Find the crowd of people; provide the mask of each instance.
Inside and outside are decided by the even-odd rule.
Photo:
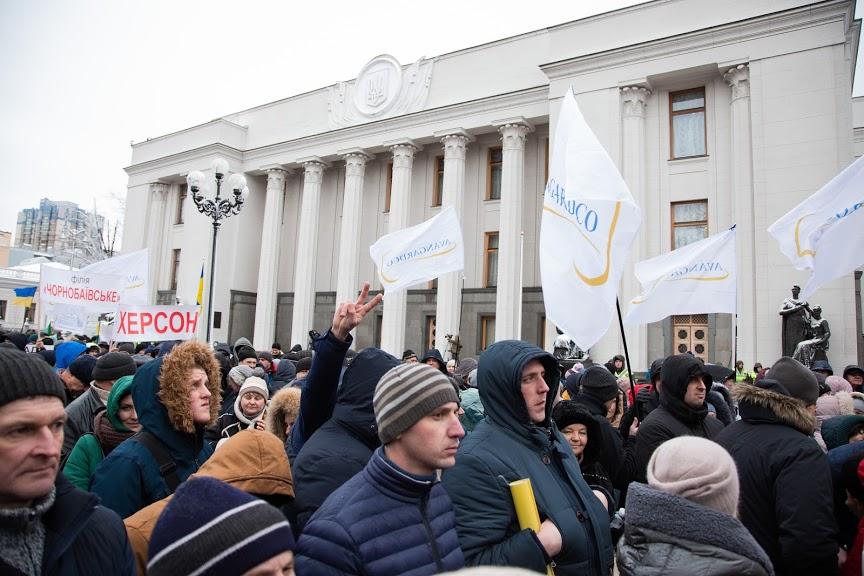
[[[788,356],[749,371],[706,364],[688,353],[655,360],[645,376],[629,370],[623,357],[565,365],[542,349],[522,341],[497,341],[476,358],[445,360],[437,349],[395,357],[377,348],[354,350],[351,333],[381,301],[364,287],[356,301],[338,304],[329,330],[315,336],[309,349],[256,351],[248,339],[211,346],[197,341],[100,345],[75,337],[7,334],[0,345],[0,574],[300,574],[418,575],[493,569],[489,574],[552,573],[562,576],[624,574],[862,575],[864,531],[864,369],[850,365],[838,376],[824,359],[810,369]],[[540,522],[531,527],[518,514],[510,483],[529,478]]]

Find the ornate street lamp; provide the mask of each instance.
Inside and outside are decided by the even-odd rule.
[[[212,308],[215,271],[216,250],[217,234],[223,220],[240,212],[249,192],[244,175],[234,173],[227,178],[228,189],[233,191],[233,198],[221,198],[222,185],[229,167],[226,160],[218,158],[212,162],[212,168],[215,174],[215,196],[212,195],[213,189],[212,184],[205,182],[206,178],[202,172],[198,171],[190,172],[187,176],[187,182],[189,189],[192,193],[192,198],[199,212],[211,218],[213,227],[212,242],[210,257],[210,273],[208,287],[207,320],[206,341],[210,342],[213,313]]]

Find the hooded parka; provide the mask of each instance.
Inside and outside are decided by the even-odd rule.
[[[118,445],[133,434],[118,418],[119,405],[120,401],[125,395],[130,393],[133,380],[133,376],[124,376],[116,381],[109,395],[105,410],[98,412],[94,418],[93,433],[86,433],[79,438],[71,452],[63,469],[63,474],[79,489],[87,491],[98,464]]]
[[[558,364],[550,354],[525,342],[511,340],[498,342],[488,348],[481,357],[478,372],[478,387],[487,417],[460,446],[454,467],[444,472],[443,483],[454,504],[460,543],[468,565],[518,566],[539,572],[546,572],[547,557],[535,533],[528,529],[520,529],[509,487],[510,482],[530,477],[541,521],[551,519],[562,535],[562,550],[553,559],[556,575],[608,574],[612,565],[612,548],[608,515],[583,478],[577,461],[568,443],[552,423],[551,414],[558,382]],[[522,370],[532,360],[540,360],[545,370],[545,379],[549,387],[544,422],[535,425],[531,420],[521,392]]]
[[[252,429],[242,431],[223,444],[199,469],[193,476],[216,478],[242,491],[260,497],[265,497],[273,503],[274,498],[283,500],[292,499],[294,494],[290,465],[280,442],[267,432]],[[159,516],[170,501],[171,495],[148,506],[123,521],[134,553],[138,575],[145,575],[148,556],[148,548],[151,536]]]
[[[142,366],[136,374],[133,383],[133,398],[141,427],[160,440],[176,465],[176,474],[182,482],[196,471],[209,454],[206,450],[202,452],[205,425],[194,425],[189,408],[189,393],[188,372],[196,366],[204,369],[208,376],[207,386],[210,392],[210,423],[216,420],[220,403],[220,386],[219,365],[206,345],[196,342],[186,342],[174,348],[169,355],[158,358]],[[159,469],[157,461],[148,449],[133,436],[122,443],[99,464],[91,484],[91,491],[101,497],[103,505],[114,510],[123,518],[170,494],[169,488]]]
[[[706,390],[706,398],[711,389],[712,378],[704,369],[702,361],[688,354],[668,356],[662,364],[662,384],[659,395],[660,406],[653,410],[640,426],[636,439],[636,458],[635,479],[644,483],[648,463],[655,449],[664,442],[670,439],[683,436],[696,436],[712,440],[724,427],[720,421],[709,416],[706,402],[699,408],[693,408],[684,403],[684,399],[689,382],[697,375],[702,375]]]
[[[808,412],[802,401],[793,397],[777,381],[765,379],[758,385],[738,384],[735,394],[742,419],[725,428],[715,439],[732,455],[739,473],[740,489],[739,518],[768,554],[778,575],[831,575],[837,573],[837,529],[833,512],[830,468],[827,458],[811,435],[815,428],[815,417]]]
[[[301,531],[311,516],[334,491],[365,467],[373,452],[380,444],[372,404],[375,387],[382,375],[400,363],[397,359],[384,351],[374,348],[367,348],[360,352],[345,371],[337,395],[331,418],[320,427],[306,442],[292,465],[296,486],[297,529]]]
[[[736,519],[721,512],[707,508],[676,495],[661,491],[640,483],[630,485],[624,537],[619,541],[617,553],[617,566],[621,576],[692,576],[772,576],[774,572],[769,558],[743,525]]]

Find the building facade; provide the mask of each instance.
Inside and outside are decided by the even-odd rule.
[[[64,201],[53,201],[47,198],[42,198],[38,208],[30,208],[19,211],[14,239],[14,247],[29,250],[35,253],[43,253],[52,259],[79,267],[96,259],[105,258],[98,252],[101,247],[99,238],[104,224],[104,216],[91,214],[72,202]]]
[[[632,264],[738,224],[739,309],[737,318],[722,314],[677,316],[648,326],[627,328],[627,342],[634,370],[644,370],[651,359],[684,349],[725,365],[737,354],[747,364],[772,361],[780,355],[780,303],[806,276],[792,268],[765,230],[774,220],[819,188],[851,161],[855,152],[851,90],[859,32],[852,1],[658,0],[407,64],[384,54],[371,60],[354,79],[257,107],[132,146],[123,249],[150,248],[153,302],[194,302],[200,271],[210,251],[211,221],[197,213],[184,180],[188,171],[206,170],[217,156],[247,177],[251,194],[240,214],[227,220],[220,230],[214,291],[214,340],[224,341],[247,335],[262,350],[272,342],[308,344],[308,330],[327,328],[336,302],[352,297],[364,279],[380,289],[367,248],[381,235],[425,220],[452,204],[461,218],[466,247],[464,271],[386,298],[383,306],[356,333],[356,346],[379,345],[393,354],[435,346],[449,356],[458,335],[461,356],[476,355],[496,339],[521,338],[551,349],[556,331],[545,319],[537,249],[550,140],[563,93],[572,87],[584,116],[623,174],[644,217],[619,291],[622,304],[640,292]],[[832,327],[831,361],[840,364],[856,361],[861,303],[851,274],[814,294]],[[601,362],[624,349],[614,320],[607,335],[590,351]]]

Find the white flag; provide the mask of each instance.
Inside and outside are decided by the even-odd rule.
[[[850,273],[864,264],[864,209],[864,157],[860,157],[819,190],[772,224],[767,230],[778,242],[781,250],[798,270],[811,270],[812,274],[800,297],[807,298],[820,287],[834,279]]]
[[[400,290],[421,282],[431,280],[449,272],[458,271],[464,269],[464,248],[461,230],[456,212],[451,205],[434,217],[418,225],[391,233],[380,238],[369,249],[371,256],[377,267],[380,280],[386,293]]]
[[[644,324],[661,320],[673,314],[736,313],[736,234],[733,228],[665,254],[638,263],[633,271],[642,285],[642,293],[632,300],[627,316],[623,320],[625,324]]]
[[[641,221],[641,215],[626,184],[614,164],[585,121],[570,88],[564,96],[555,135],[549,169],[550,177],[545,190],[540,239],[540,263],[543,293],[547,318],[572,338],[581,349],[587,350],[602,337],[615,313],[617,289],[624,264]]]
[[[82,272],[88,272],[123,276],[126,280],[122,297],[123,302],[129,304],[139,304],[146,305],[149,301],[149,250],[145,249],[117,256],[91,264],[81,269]]]

